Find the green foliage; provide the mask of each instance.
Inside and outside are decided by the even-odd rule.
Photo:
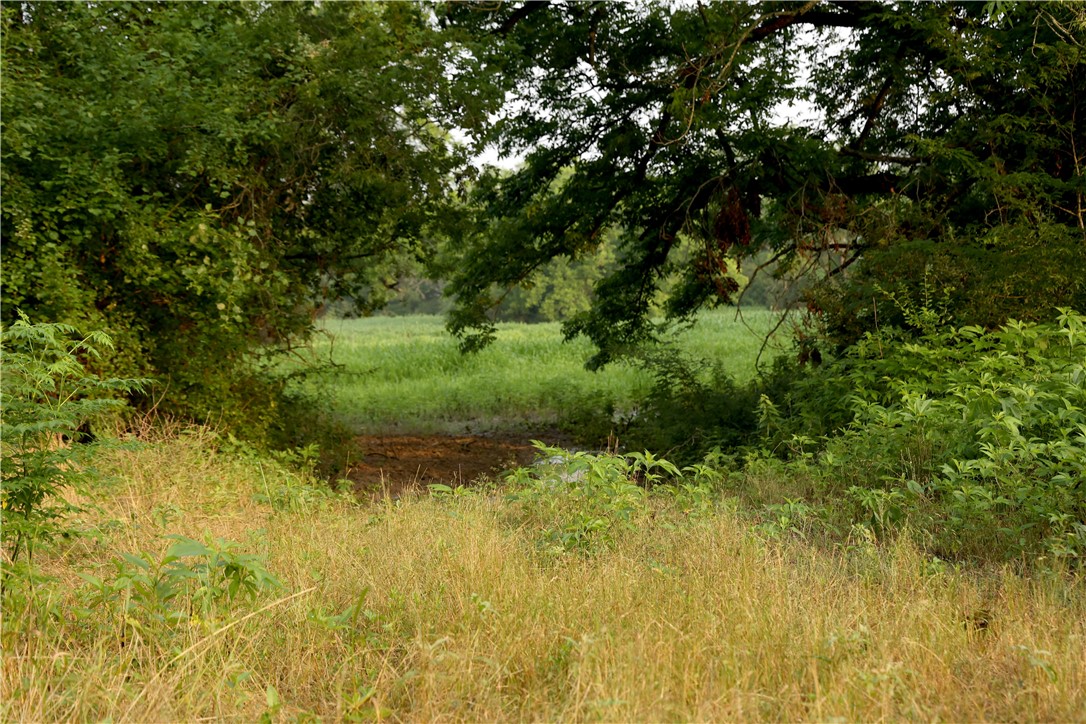
[[[174,542],[161,558],[148,553],[132,554],[124,553],[114,561],[115,574],[107,579],[81,573],[89,585],[84,591],[84,601],[89,611],[119,604],[125,625],[140,631],[196,621],[207,621],[222,613],[222,606],[238,599],[252,600],[265,591],[282,588],[282,584],[266,570],[260,557],[237,552],[237,543],[218,539],[207,544],[181,535],[165,536]]]
[[[519,468],[508,475],[507,482],[515,488],[510,498],[521,505],[526,519],[539,529],[539,544],[546,550],[557,552],[575,552],[586,555],[606,549],[622,531],[635,525],[638,516],[646,512],[647,491],[631,479],[635,469],[628,459],[615,455],[595,455],[583,452],[570,452],[535,442],[541,456],[540,462],[532,468]]]
[[[870,525],[882,533],[906,521],[923,531],[940,556],[1003,557],[1046,554],[1086,561],[1086,347],[1086,316],[1064,309],[1055,324],[1011,323],[990,333],[973,326],[931,331],[912,342],[891,332],[869,334],[844,357],[798,385],[803,389],[830,380],[828,397],[845,389],[853,418],[840,434],[829,438],[813,462],[830,495],[845,494],[855,502]]]
[[[594,286],[616,267],[617,260],[613,234],[592,254],[575,259],[560,257],[551,260],[533,272],[529,278],[504,294],[494,313],[496,319],[502,320],[528,322],[542,322],[565,321],[590,309],[594,298]]]
[[[2,540],[13,562],[24,552],[31,558],[35,544],[72,531],[64,517],[77,509],[62,499],[65,489],[86,490],[95,478],[85,464],[92,445],[71,446],[67,441],[78,440],[88,434],[81,430],[105,415],[120,411],[126,404],[115,395],[136,393],[146,384],[145,380],[98,377],[86,369],[107,350],[112,350],[112,340],[101,331],[83,335],[67,324],[32,324],[24,314],[10,325],[0,327],[0,348],[3,358],[3,378],[0,387],[0,448],[3,460],[1,499],[3,512]]]
[[[600,349],[591,364],[605,364],[658,332],[652,318],[663,291],[668,315],[683,318],[699,308],[735,301],[752,261],[769,263],[782,274],[808,278],[810,307],[823,311],[836,345],[845,346],[875,327],[874,288],[916,296],[925,272],[949,297],[955,323],[994,327],[1010,319],[1049,321],[1056,306],[1084,307],[1084,160],[1074,120],[1083,116],[1084,82],[1083,7],[1074,3],[1004,3],[991,13],[980,3],[687,3],[638,3],[446,4],[449,33],[465,40],[467,74],[516,100],[493,110],[497,120],[478,141],[526,158],[517,172],[484,174],[471,196],[487,222],[502,222],[464,240],[463,258],[448,287],[458,298],[449,324],[471,350],[489,341],[493,286],[511,288],[554,259],[594,254],[607,231],[618,234],[618,266],[595,285],[593,307],[566,323],[567,335],[587,335]],[[901,323],[892,313],[879,322]]]
[[[958,244],[938,243],[928,240],[885,245],[866,254],[856,273],[844,276],[840,281],[813,286],[806,294],[809,303],[819,310],[819,326],[831,345],[839,349],[862,338],[865,332],[881,327],[895,327],[915,333],[931,331],[924,324],[909,316],[910,300],[916,300],[917,309],[938,310],[941,323],[992,329],[1011,319],[1033,322],[1051,321],[1053,307],[1086,308],[1086,276],[1079,271],[1086,268],[1086,246],[1082,230],[1049,223],[1012,225],[992,230],[982,239]]]
[[[154,376],[158,407],[260,436],[274,424],[283,382],[267,379],[266,356],[287,351],[310,329],[323,300],[346,295],[365,307],[389,257],[422,254],[427,242],[422,230],[434,216],[458,156],[430,121],[445,107],[444,44],[432,42],[426,11],[414,4],[340,3],[247,4],[20,3],[3,5],[3,157],[4,319],[10,321],[18,307],[41,319],[107,330],[118,347],[111,356],[94,360],[95,369],[119,376]]]
[[[766,504],[763,509],[768,519],[758,525],[754,528],[768,537],[778,537],[784,534],[793,534],[804,538],[807,521],[813,516],[813,510],[811,506],[799,500],[787,499],[782,503]]]
[[[688,468],[681,471],[672,463],[647,452],[626,455],[598,454],[554,448],[535,441],[540,454],[539,461],[530,468],[519,468],[509,473],[505,481],[513,488],[508,498],[517,505],[520,523],[536,531],[538,544],[544,552],[551,554],[575,553],[581,555],[593,555],[610,548],[624,531],[632,530],[650,511],[650,496],[663,497],[686,514],[706,512],[712,506],[712,492],[703,469]],[[688,480],[683,473],[691,473]]]
[[[686,357],[673,348],[642,355],[642,364],[654,375],[654,383],[650,392],[616,432],[624,444],[630,447],[658,450],[672,458],[685,462],[699,460],[711,449],[731,450],[754,441],[758,425],[754,412],[759,393],[757,381],[740,386],[720,363],[715,364]]]

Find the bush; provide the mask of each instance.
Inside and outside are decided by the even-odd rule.
[[[688,358],[673,350],[664,349],[643,357],[642,365],[654,374],[654,384],[649,394],[636,409],[621,417],[618,431],[620,439],[628,448],[654,450],[682,463],[694,462],[702,459],[711,449],[729,450],[756,442],[757,427],[756,406],[760,390],[759,383],[753,382],[744,386],[737,384],[721,366],[702,360]]]
[[[0,445],[3,461],[1,498],[3,513],[2,539],[4,548],[10,551],[10,560],[16,561],[24,551],[30,559],[35,543],[69,532],[63,518],[75,508],[59,498],[67,487],[79,488],[88,484],[88,471],[81,466],[89,447],[73,447],[63,442],[84,436],[87,423],[122,408],[125,403],[112,395],[140,390],[146,381],[133,379],[101,379],[86,372],[84,361],[100,356],[101,349],[112,349],[111,339],[100,331],[82,336],[71,326],[59,324],[32,324],[24,314],[10,326],[0,329],[0,347],[3,351],[4,371],[0,394]]]
[[[681,515],[687,516],[705,513],[712,508],[714,495],[709,482],[720,474],[704,465],[680,469],[669,461],[645,452],[622,455],[605,453],[597,454],[554,448],[535,442],[541,456],[534,466],[517,468],[505,478],[512,489],[509,497],[516,507],[519,523],[537,531],[537,543],[543,552],[553,555],[572,553],[588,556],[610,549],[621,537],[643,523],[652,510],[649,500],[656,498]]]
[[[941,556],[1000,558],[1044,554],[1086,561],[1086,329],[1086,316],[1063,309],[1056,324],[1011,323],[991,333],[975,326],[926,333],[913,342],[892,333],[868,334],[843,357],[797,385],[797,395],[810,405],[848,388],[846,400],[854,418],[839,435],[823,438],[824,449],[816,456],[816,466],[828,492],[850,496],[871,526],[881,531],[906,520],[922,531]]]

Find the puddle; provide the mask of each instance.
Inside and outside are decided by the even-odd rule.
[[[495,434],[489,436],[467,435],[430,435],[422,436],[400,435],[363,435],[355,438],[355,446],[362,459],[351,464],[346,477],[353,482],[356,493],[374,495],[387,493],[395,496],[408,489],[424,489],[427,485],[437,483],[453,486],[470,484],[483,476],[495,477],[505,470],[531,463],[539,453],[529,441],[540,437]],[[556,445],[569,444],[553,434],[540,436],[546,443]]]

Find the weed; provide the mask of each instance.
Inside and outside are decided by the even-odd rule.
[[[147,627],[172,626],[183,622],[211,620],[222,602],[229,603],[240,597],[251,600],[268,589],[281,588],[281,583],[266,570],[258,557],[237,552],[235,543],[218,538],[207,544],[179,535],[168,535],[167,539],[175,541],[161,559],[148,553],[133,554],[123,553],[114,562],[114,575],[106,579],[87,574],[80,575],[89,585],[84,594],[86,612],[120,603],[125,623],[141,631]]]
[[[147,381],[132,379],[101,379],[86,369],[83,362],[100,357],[102,350],[112,349],[111,339],[101,331],[81,336],[73,327],[61,324],[33,324],[20,312],[20,318],[0,332],[4,363],[3,385],[0,389],[0,447],[3,459],[2,486],[0,497],[3,518],[2,541],[14,562],[25,552],[31,558],[35,544],[75,532],[64,520],[78,509],[60,497],[65,488],[84,488],[93,477],[83,465],[90,451],[86,446],[75,447],[64,444],[62,440],[80,437],[79,428],[125,406],[123,402],[111,396],[136,391]]]

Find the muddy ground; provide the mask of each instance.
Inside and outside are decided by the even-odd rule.
[[[364,435],[355,440],[360,459],[350,464],[347,475],[358,494],[381,495],[387,493],[395,496],[409,489],[424,489],[427,485],[437,483],[453,486],[469,484],[485,476],[495,478],[504,470],[531,463],[539,453],[531,444],[531,439],[541,439],[549,445],[569,445],[559,433],[542,433],[537,436],[503,434],[485,435],[390,435],[386,436]]]

